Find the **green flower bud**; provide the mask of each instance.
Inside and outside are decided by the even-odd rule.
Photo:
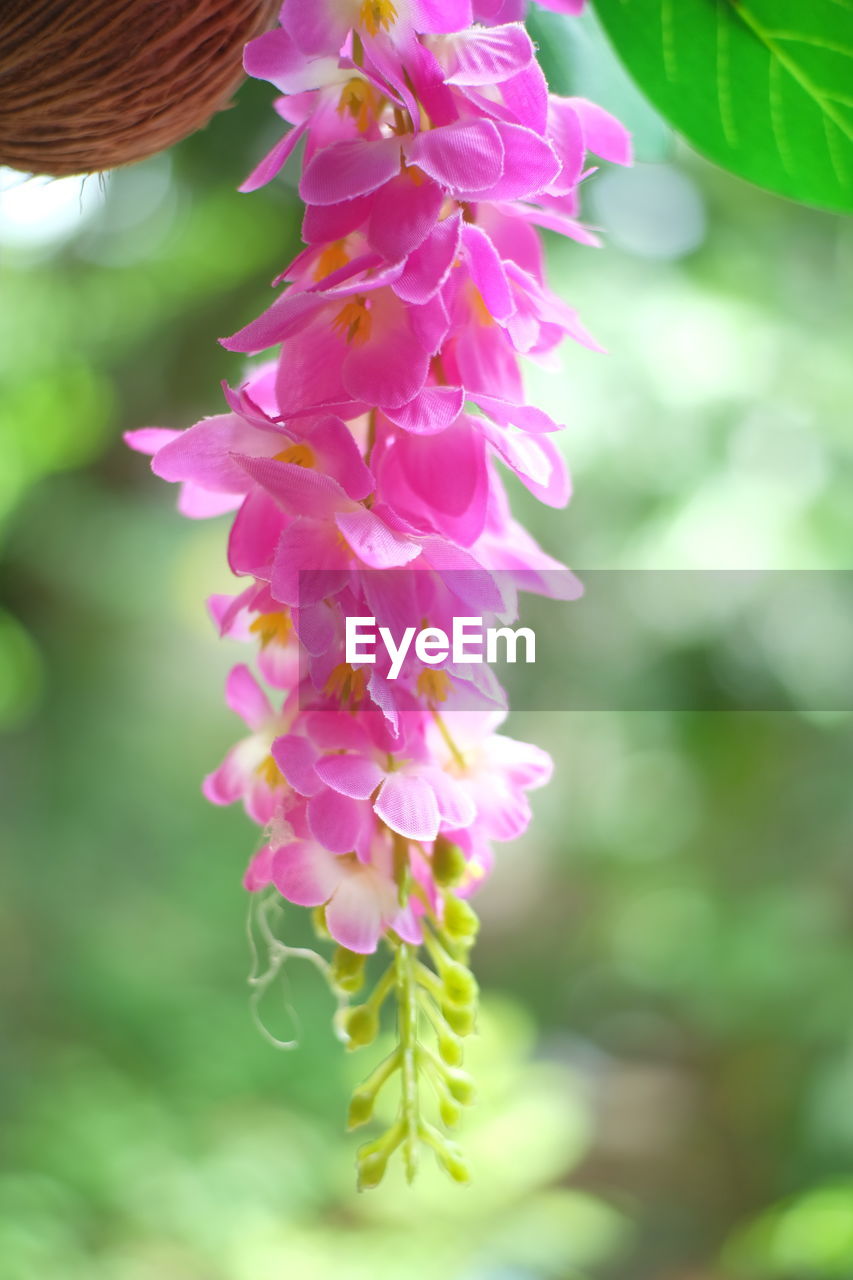
[[[446,1148],[439,1155],[440,1162],[454,1181],[461,1184],[470,1183],[471,1179],[470,1171],[462,1153],[455,1144]]]
[[[466,901],[448,895],[445,900],[444,907],[444,927],[447,933],[451,938],[462,941],[473,941],[477,934],[479,927],[479,921],[474,911]]]
[[[333,982],[342,990],[351,993],[357,992],[363,985],[364,980],[365,956],[350,951],[342,947],[338,947],[333,956],[331,964],[331,974]]]
[[[356,1092],[350,1101],[347,1124],[350,1131],[369,1122],[373,1115],[374,1103],[374,1095]]]
[[[449,1004],[442,1004],[442,1014],[451,1029],[459,1036],[467,1036],[474,1030],[474,1010],[469,1007],[459,1007]]]
[[[478,993],[477,983],[470,971],[461,964],[453,962],[444,966],[441,973],[446,1000],[457,1006],[472,1006],[476,1001]]]
[[[363,1157],[359,1157],[357,1162],[358,1178],[358,1190],[368,1190],[377,1187],[383,1179],[387,1165],[388,1155],[380,1151],[373,1151]]]
[[[466,1073],[455,1069],[448,1069],[445,1075],[446,1084],[453,1098],[463,1106],[471,1105],[475,1099],[475,1088],[473,1078]]]
[[[437,1046],[440,1057],[444,1062],[453,1067],[461,1065],[463,1058],[463,1049],[460,1040],[451,1031],[444,1031],[439,1035]]]
[[[346,1014],[344,1025],[349,1041],[348,1048],[353,1049],[369,1045],[375,1038],[379,1030],[379,1019],[374,1010],[364,1004],[353,1008]]]
[[[451,1128],[455,1127],[460,1121],[462,1112],[460,1107],[456,1102],[449,1098],[443,1098],[439,1105],[439,1112],[443,1123],[446,1127]]]
[[[461,849],[442,836],[438,836],[434,845],[432,857],[432,868],[434,880],[439,886],[446,887],[456,884],[464,877],[466,869],[466,862]]]

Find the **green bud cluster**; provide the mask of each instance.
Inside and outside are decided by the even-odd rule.
[[[397,1044],[351,1096],[347,1126],[353,1130],[373,1121],[378,1096],[392,1076],[400,1082],[400,1104],[396,1118],[380,1136],[362,1145],[357,1152],[358,1186],[366,1190],[380,1185],[393,1152],[400,1149],[408,1181],[415,1177],[420,1147],[430,1147],[440,1164],[457,1183],[469,1182],[470,1174],[462,1151],[445,1133],[459,1124],[464,1109],[475,1101],[474,1080],[462,1069],[463,1038],[475,1030],[478,986],[466,962],[477,933],[478,920],[469,904],[452,890],[465,874],[465,860],[459,847],[440,837],[433,849],[433,875],[443,890],[439,908],[423,917],[424,949],[419,955],[419,949],[392,936],[387,940],[394,957],[366,999],[341,1011],[337,1023],[349,1050],[373,1044],[379,1034],[383,1003],[393,994],[397,1011]],[[365,979],[365,957],[338,946],[329,965],[330,982],[339,993],[354,994],[362,990]],[[434,1124],[424,1116],[426,1084],[433,1098]],[[406,884],[402,856],[397,857],[398,885]]]

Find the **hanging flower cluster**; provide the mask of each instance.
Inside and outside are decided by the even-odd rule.
[[[272,698],[243,664],[230,672],[225,697],[249,731],[203,786],[216,805],[240,801],[265,835],[244,879],[252,893],[272,885],[287,901],[315,909],[317,932],[337,944],[329,972],[340,993],[363,989],[366,957],[381,947],[391,959],[366,999],[345,1011],[341,1027],[351,1048],[374,1040],[385,1000],[396,999],[398,1044],[352,1098],[350,1124],[368,1123],[379,1090],[397,1076],[402,1100],[394,1123],[358,1153],[360,1186],[375,1186],[398,1147],[410,1179],[425,1143],[458,1181],[468,1178],[463,1155],[445,1134],[474,1092],[462,1065],[462,1038],[474,1029],[477,986],[466,962],[478,925],[467,898],[490,870],[493,844],[521,836],[531,817],[526,793],[548,781],[552,764],[543,750],[496,732],[506,714],[504,693],[488,668],[460,668],[449,657],[425,663],[409,652],[395,678],[379,654],[371,664],[341,660],[346,618],[441,625],[459,614],[514,619],[518,589],[570,596],[574,581],[512,518],[496,463],[503,463],[542,501],[558,508],[569,499],[568,477],[551,437],[558,424],[524,400],[518,357],[546,358],[566,335],[594,347],[572,310],[547,289],[537,226],[589,243],[595,239],[577,220],[577,193],[590,153],[618,163],[629,162],[628,135],[610,115],[587,101],[550,95],[516,0],[284,0],[280,26],[247,45],[246,69],[282,92],[275,109],[291,127],[243,186],[250,191],[273,179],[300,144],[304,250],[281,272],[282,294],[264,314],[223,343],[232,352],[276,352],[236,390],[225,387],[226,411],[179,433],[152,429],[130,433],[131,446],[152,455],[155,474],[181,485],[180,510],[192,518],[235,511],[229,542],[229,567],[250,583],[237,598],[215,597],[210,606],[221,634],[259,642],[258,667]],[[547,8],[576,13],[583,0],[547,0]]]

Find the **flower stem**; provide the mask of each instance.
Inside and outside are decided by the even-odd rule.
[[[412,947],[401,941],[397,947],[395,961],[398,1009],[398,1032],[401,1060],[401,1119],[404,1131],[403,1144],[403,1156],[407,1182],[413,1182],[417,1169],[420,1127],[417,1066],[418,1028],[419,1014],[416,985],[413,973],[413,958]]]
[[[435,723],[443,739],[455,762],[459,768],[464,770],[465,766],[465,759],[452,737],[443,718],[437,711],[433,710],[432,714]]]

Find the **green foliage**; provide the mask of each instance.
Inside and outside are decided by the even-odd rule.
[[[847,1280],[853,1272],[853,1182],[846,1179],[809,1190],[776,1206],[733,1235],[724,1252],[724,1260],[730,1274],[738,1280],[799,1280],[806,1275],[811,1280]]]
[[[616,50],[638,85],[664,117],[700,152],[737,175],[799,201],[841,211],[853,211],[853,8],[840,0],[662,0],[595,0],[595,7]]]

